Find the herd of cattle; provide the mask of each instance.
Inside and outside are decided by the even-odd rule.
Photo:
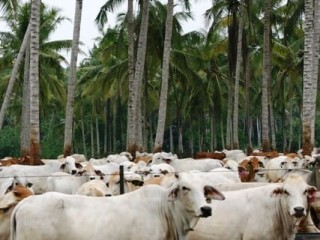
[[[145,239],[166,240],[176,239],[199,240],[253,240],[258,239],[269,240],[293,240],[298,232],[311,233],[320,233],[317,215],[320,205],[317,189],[318,185],[318,166],[320,159],[316,153],[311,156],[304,156],[298,153],[282,154],[275,152],[255,152],[248,157],[242,150],[224,150],[220,152],[200,152],[193,158],[180,159],[174,154],[165,152],[153,153],[136,153],[134,160],[129,152],[113,154],[101,159],[86,159],[84,155],[76,154],[64,158],[50,159],[42,159],[43,165],[36,166],[26,165],[25,160],[8,158],[0,160],[0,240],[10,240],[67,240],[71,239],[84,240],[126,239],[137,240]],[[124,172],[124,194],[120,194],[120,165]]]

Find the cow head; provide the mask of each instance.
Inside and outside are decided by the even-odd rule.
[[[212,199],[220,200],[224,200],[225,198],[223,194],[213,187],[205,184],[201,178],[197,173],[190,173],[185,172],[176,174],[177,182],[170,188],[169,195],[169,201],[174,201],[178,200],[182,205],[188,213],[193,215],[193,217],[207,217],[211,216],[211,208],[210,203]]]
[[[280,197],[281,207],[283,209],[291,216],[296,218],[300,218],[306,216],[309,207],[309,203],[315,200],[316,188],[307,184],[305,180],[301,174],[297,173],[294,173],[287,175],[283,183],[281,183],[281,186],[277,187],[272,191],[271,196],[276,197]]]

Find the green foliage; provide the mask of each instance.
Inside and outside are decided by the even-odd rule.
[[[64,133],[64,127],[63,122],[59,121],[61,120],[57,118],[57,114],[56,117],[52,116],[45,118],[41,125],[41,151],[42,149],[41,157],[44,158],[58,158],[56,157],[63,153]]]
[[[0,157],[3,158],[8,156],[13,157],[19,157],[20,155],[20,129],[7,126],[0,131]]]

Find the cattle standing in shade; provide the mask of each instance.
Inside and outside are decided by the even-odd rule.
[[[75,195],[68,195],[52,192],[30,197],[19,203],[13,213],[11,220],[11,228],[12,240],[30,240],[57,239],[70,240],[74,239],[81,240],[129,239],[134,240],[154,239],[161,240],[181,240],[186,239],[187,234],[196,224],[201,217],[209,217],[211,213],[211,208],[208,203],[213,199],[223,200],[224,196],[213,187],[205,185],[200,178],[188,173],[183,173],[178,176],[176,184],[172,188],[167,189],[154,185],[146,186],[127,194],[108,198],[99,198]],[[66,223],[72,224],[68,228]]]
[[[200,219],[193,232],[188,235],[188,240],[219,240],[223,239],[242,240],[262,239],[267,240],[293,240],[298,229],[300,221],[306,216],[310,204],[314,199],[316,191],[315,187],[308,185],[300,174],[290,174],[283,183],[267,184],[264,186],[236,191],[224,192],[226,199],[223,203],[215,202],[211,204],[214,213],[214,217],[210,217],[206,219]]]

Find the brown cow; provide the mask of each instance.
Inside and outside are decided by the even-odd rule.
[[[226,156],[225,153],[221,152],[198,152],[197,154],[196,152],[195,159],[210,158],[215,159],[222,160],[227,157]]]
[[[7,157],[0,160],[0,166],[8,166],[16,164],[25,165],[30,165],[30,157],[28,156],[23,156],[19,158],[11,157]]]
[[[270,159],[273,158],[280,156],[278,155],[280,154],[276,151],[272,151],[268,152],[253,152],[249,155],[254,156],[265,156],[265,157]]]
[[[243,160],[239,163],[239,167],[238,167],[240,178],[242,182],[253,182],[255,177],[256,172],[260,171],[259,170],[259,168],[264,167],[262,162],[256,157],[251,157]]]
[[[34,194],[33,193],[30,189],[23,186],[19,184],[13,183],[13,185],[8,188],[7,193],[3,196],[0,197],[0,223],[1,221],[0,228],[0,238],[1,240],[5,240],[9,239],[10,233],[10,219],[12,212],[14,208],[19,202],[25,198],[30,196]]]

